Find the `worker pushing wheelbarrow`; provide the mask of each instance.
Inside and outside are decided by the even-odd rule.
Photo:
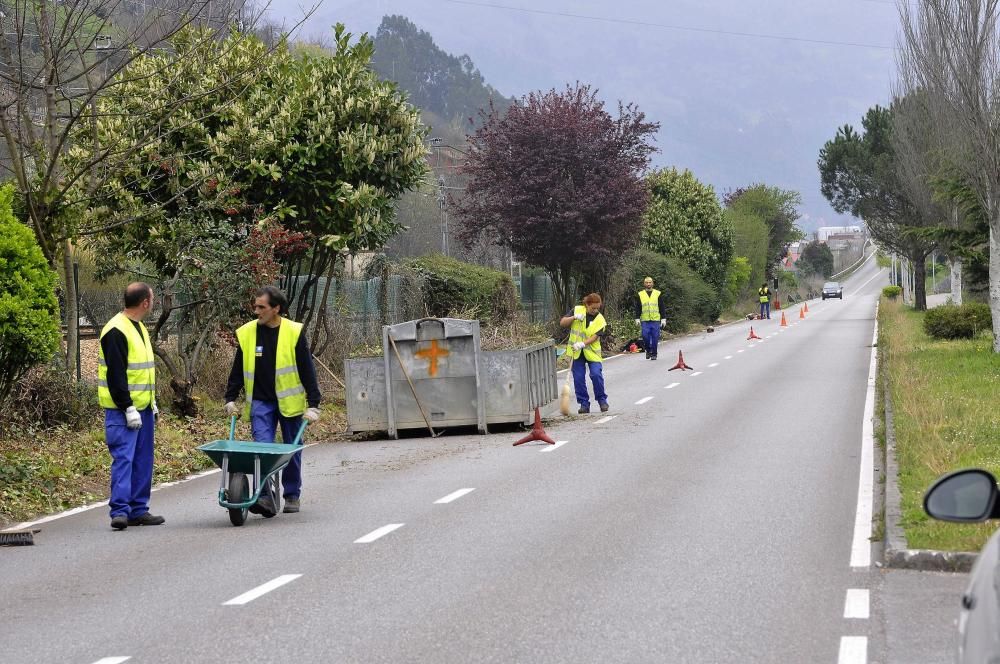
[[[309,421],[303,420],[292,444],[235,440],[236,415],[230,421],[230,437],[226,440],[215,440],[196,448],[206,453],[222,470],[219,493],[219,504],[228,510],[231,523],[235,526],[243,526],[249,511],[255,511],[266,518],[274,517],[282,508],[282,497],[280,473],[289,463],[295,454],[304,449],[300,439]],[[267,499],[270,509],[254,509],[262,497]]]
[[[283,292],[271,285],[256,290],[252,307],[258,318],[239,327],[235,332],[237,346],[225,394],[225,411],[232,419],[229,440],[213,442],[199,447],[223,469],[219,503],[228,509],[233,525],[242,525],[249,511],[269,518],[280,512],[298,512],[301,487],[301,441],[306,422],[315,423],[320,419],[319,405],[321,397],[312,359],[302,324],[287,318],[288,300]],[[246,400],[241,414],[250,421],[255,442],[235,441],[235,420],[241,410],[235,403],[242,391]],[[283,444],[271,444],[278,426],[282,431]]]

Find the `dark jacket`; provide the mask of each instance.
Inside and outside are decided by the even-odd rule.
[[[246,395],[246,399],[274,402],[278,401],[275,389],[275,365],[278,328],[269,328],[258,324],[257,335],[257,343],[264,347],[263,355],[256,360],[253,395]],[[305,390],[308,407],[318,407],[321,397],[315,370],[305,333],[301,333],[295,347],[296,365],[299,378]],[[237,347],[224,398],[226,402],[235,401],[244,386],[242,348]]]

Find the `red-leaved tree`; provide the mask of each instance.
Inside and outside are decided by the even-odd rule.
[[[593,283],[637,243],[649,195],[642,176],[655,149],[650,143],[660,124],[648,121],[634,105],[618,103],[618,118],[611,116],[590,86],[577,84],[562,91],[532,92],[501,114],[494,107],[483,113],[483,126],[469,137],[470,156],[463,170],[470,178],[464,196],[452,201],[462,224],[460,235],[467,246],[487,238],[528,263],[544,268],[551,277],[558,311],[565,311],[577,299],[574,283]]]

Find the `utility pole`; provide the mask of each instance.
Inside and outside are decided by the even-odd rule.
[[[445,183],[443,175],[438,175],[438,201],[442,215],[442,253],[446,256],[450,256],[449,249],[449,237],[447,211],[447,201],[445,193]]]

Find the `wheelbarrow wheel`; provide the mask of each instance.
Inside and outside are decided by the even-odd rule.
[[[234,472],[230,474],[230,478],[228,488],[228,501],[232,503],[239,502],[246,502],[249,498],[249,484],[248,479],[245,473]],[[240,509],[230,508],[228,511],[230,520],[233,526],[240,526],[244,524],[246,520],[248,512],[248,508]]]

